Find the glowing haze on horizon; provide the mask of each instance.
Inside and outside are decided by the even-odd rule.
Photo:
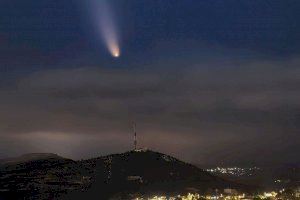
[[[118,33],[116,25],[112,11],[110,7],[109,2],[108,0],[91,0],[91,5],[93,10],[93,14],[94,22],[96,26],[97,30],[102,37],[104,43],[107,49],[112,56],[116,58],[120,56],[120,47],[118,37]]]

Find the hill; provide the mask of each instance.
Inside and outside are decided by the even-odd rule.
[[[81,199],[85,198],[90,199],[107,199],[113,197],[124,199],[129,199],[135,196],[143,195],[146,196],[154,194],[176,194],[191,191],[205,192],[217,189],[222,189],[230,187],[245,191],[253,188],[222,179],[194,166],[167,155],[147,150],[139,150],[105,156],[86,160],[76,161],[65,159],[53,154],[45,155],[31,155],[23,156],[24,159],[12,159],[19,162],[10,162],[9,168],[6,166],[5,170],[1,170],[0,177],[0,184],[3,198],[11,198],[20,199],[26,197],[30,199]]]
[[[45,161],[47,160],[50,162],[61,161],[65,160],[69,160],[70,159],[66,159],[55,154],[49,153],[32,153],[30,154],[25,154],[18,157],[3,159],[0,160],[0,167],[2,167],[15,166],[33,162]]]

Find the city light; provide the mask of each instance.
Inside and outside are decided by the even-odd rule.
[[[238,167],[218,167],[214,168],[206,169],[207,172],[218,174],[230,175],[239,176],[251,176],[257,171],[261,169],[257,167],[244,168]]]
[[[241,194],[234,194],[228,195],[224,194],[208,195],[201,195],[197,193],[193,194],[192,193],[188,193],[187,195],[165,196],[154,196],[149,198],[141,197],[136,198],[133,200],[201,200],[239,200],[254,199],[258,198],[259,199],[276,199],[277,193],[274,191],[270,192],[265,192],[261,194],[255,195],[247,195],[243,193]]]

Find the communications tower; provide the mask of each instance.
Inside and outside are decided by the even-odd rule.
[[[136,152],[137,148],[137,137],[136,128],[136,124],[137,123],[133,122],[133,126],[134,138],[134,149]]]

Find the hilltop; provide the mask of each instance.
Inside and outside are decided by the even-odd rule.
[[[86,198],[91,199],[96,198],[107,199],[113,197],[128,199],[137,195],[168,194],[180,193],[189,191],[204,192],[216,189],[221,189],[229,187],[233,187],[245,191],[251,189],[250,187],[231,182],[212,175],[205,171],[192,165],[179,160],[171,156],[148,150],[138,150],[118,154],[114,154],[86,160],[76,161],[63,158],[54,154],[30,154],[8,161],[10,165],[0,172],[0,197],[7,199],[22,199],[25,197],[32,199],[81,199]]]

